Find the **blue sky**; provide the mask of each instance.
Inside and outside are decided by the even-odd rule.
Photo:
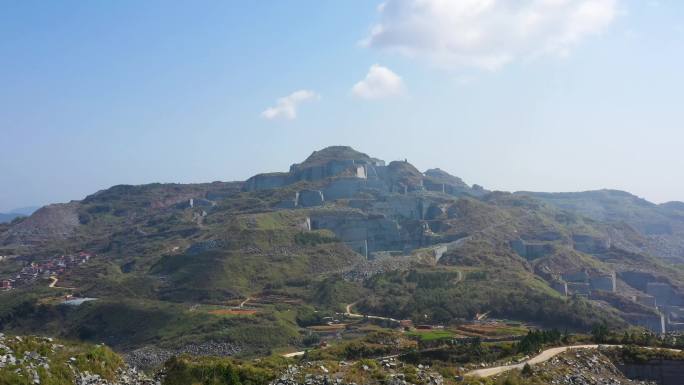
[[[436,166],[490,189],[508,190],[573,191],[603,188],[623,189],[657,202],[684,200],[684,107],[684,3],[677,1],[575,0],[525,0],[507,3],[500,0],[389,0],[384,7],[373,1],[193,1],[44,2],[4,1],[0,19],[0,210],[73,200],[115,184],[241,180],[259,172],[283,170],[326,145],[345,144],[386,160],[407,159],[422,170]]]

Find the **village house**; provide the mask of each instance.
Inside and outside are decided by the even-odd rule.
[[[12,287],[33,282],[40,278],[47,279],[54,276],[58,276],[64,273],[69,269],[87,263],[93,255],[88,252],[82,251],[76,254],[56,256],[46,260],[42,259],[38,261],[34,261],[35,257],[29,256],[22,257],[27,263],[16,276],[16,280],[12,281]]]
[[[0,281],[0,289],[3,290],[10,290],[14,287],[13,286],[14,281],[12,280],[7,279],[5,280]]]

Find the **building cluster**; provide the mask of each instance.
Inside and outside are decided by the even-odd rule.
[[[0,290],[10,290],[16,287],[32,283],[39,279],[47,279],[54,276],[58,276],[64,273],[71,268],[87,263],[93,256],[91,253],[83,251],[75,254],[61,255],[44,260],[28,262],[14,277],[0,280]]]

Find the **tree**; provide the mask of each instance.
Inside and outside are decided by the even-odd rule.
[[[608,337],[609,333],[608,327],[606,322],[604,321],[603,323],[595,325],[592,330],[592,336],[595,342],[600,343],[602,343],[606,341]]]

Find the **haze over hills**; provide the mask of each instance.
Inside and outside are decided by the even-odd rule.
[[[659,333],[684,329],[684,211],[681,203],[653,204],[625,192],[608,190],[574,193],[492,192],[435,168],[422,172],[406,161],[386,162],[341,145],[318,150],[286,172],[259,173],[246,181],[181,184],[118,185],[95,193],[79,201],[45,206],[28,217],[0,226],[0,276],[14,289],[0,294],[0,324],[5,332],[42,333],[107,344],[120,351],[133,352],[152,347],[170,350],[216,342],[231,354],[256,355],[276,349],[301,348],[307,335],[305,320],[314,309],[331,314],[353,307],[376,317],[436,325],[460,323],[485,315],[552,328],[587,331],[603,323],[617,329],[636,325]],[[63,296],[68,294],[88,301],[64,307]]]
[[[10,222],[16,218],[30,215],[40,207],[24,207],[20,208],[11,210],[7,213],[0,213],[0,223],[6,223]]]

